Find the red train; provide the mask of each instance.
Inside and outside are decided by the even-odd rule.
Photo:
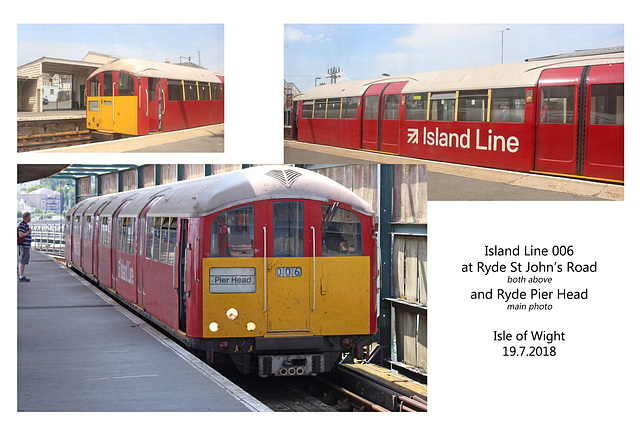
[[[307,170],[282,166],[252,168],[204,178],[87,199],[77,204],[67,213],[65,230],[66,260],[72,266],[190,347],[214,361],[220,356],[229,356],[242,372],[262,375],[311,375],[331,370],[342,353],[361,351],[363,346],[370,344],[377,329],[377,271],[374,212],[369,205],[350,191],[328,178]]]
[[[87,81],[87,128],[97,133],[110,137],[122,135],[146,135],[151,133],[166,132],[215,124],[224,123],[224,74],[199,68],[135,59],[117,59],[100,67],[90,75]]]
[[[624,182],[624,56],[621,48],[554,56],[524,62],[339,83],[311,88],[294,99],[293,138],[299,141],[346,148],[377,151],[424,159],[527,172],[534,172],[574,176],[619,182]]]

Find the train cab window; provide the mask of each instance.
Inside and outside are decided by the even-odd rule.
[[[341,118],[346,119],[357,119],[357,110],[359,103],[359,97],[346,97],[342,99],[342,107]]]
[[[211,226],[211,246],[210,256],[214,258],[219,257],[254,257],[254,209],[253,205],[249,205],[223,212],[217,215],[214,219]]]
[[[134,80],[133,76],[127,73],[123,72],[119,72],[118,77],[118,92],[119,96],[135,96],[135,91]]]
[[[405,120],[427,120],[427,113],[428,93],[410,93],[405,95]]]
[[[603,84],[593,85],[591,89],[591,93],[590,124],[599,125],[624,125],[624,83],[616,84]]]
[[[70,235],[71,229],[71,218],[68,214],[65,218],[65,222],[64,233],[66,235]]]
[[[488,106],[488,90],[479,90],[477,91],[460,91],[458,99],[458,115],[457,120],[461,121],[485,122],[487,118]]]
[[[369,119],[378,120],[378,95],[371,95],[369,96],[365,96],[364,109],[364,119]]]
[[[327,103],[327,109],[326,118],[340,118],[341,106],[341,99],[339,98],[337,99],[329,99]]]
[[[455,100],[456,96],[455,92],[450,92],[448,93],[432,93],[430,100],[430,107],[429,120],[436,121],[454,121],[455,117]]]
[[[303,102],[302,111],[302,118],[313,118],[314,101],[310,100],[309,101],[305,101]]]
[[[219,83],[210,83],[211,89],[211,100],[221,100],[222,98],[222,85]]]
[[[88,89],[88,96],[91,97],[96,97],[100,96],[99,91],[99,75],[96,75],[89,80]]]
[[[112,72],[107,72],[103,73],[103,96],[113,96],[113,77]]]
[[[565,86],[557,86],[543,87],[540,105],[540,123],[569,124],[573,124],[574,118],[574,106],[575,86],[571,85]]]
[[[198,88],[199,100],[210,100],[210,92],[208,83],[204,83],[200,82],[198,84]]]
[[[384,115],[383,120],[399,120],[399,112],[400,94],[392,94],[390,95],[384,95]]]
[[[99,246],[105,247],[109,247],[110,236],[110,232],[109,217],[102,217],[100,221],[99,238],[98,242]]]
[[[304,257],[304,202],[273,202],[273,257]]]
[[[118,227],[118,234],[117,249],[122,252],[132,254],[134,253],[135,224],[135,218],[129,217],[119,218]]]
[[[168,101],[183,101],[183,93],[182,82],[177,80],[167,80],[168,90]]]
[[[508,88],[504,89],[492,89],[490,121],[495,122],[524,123],[525,113],[525,104],[526,88]]]
[[[338,207],[337,203],[333,205],[322,205],[322,256],[362,256],[362,238],[361,223],[358,217],[354,213]]]
[[[327,105],[327,100],[325,99],[321,99],[323,100],[315,100],[314,112],[313,113],[313,118],[325,118]]]
[[[92,229],[92,217],[90,216],[86,216],[85,218],[84,216],[83,233],[83,239],[87,241],[91,241],[93,236]]]
[[[197,86],[195,82],[184,81],[184,93],[185,101],[199,100],[198,99],[198,97]]]

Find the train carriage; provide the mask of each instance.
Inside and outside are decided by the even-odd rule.
[[[613,49],[545,58],[520,63],[433,72],[325,85],[312,88],[294,98],[294,140],[346,148],[376,151],[423,159],[527,172],[536,172],[592,178],[622,182],[624,178],[624,58],[622,50]]]
[[[204,352],[212,362],[220,355],[229,356],[243,373],[256,372],[261,375],[306,375],[329,371],[343,352],[359,351],[372,342],[376,329],[377,272],[374,213],[369,205],[350,191],[331,180],[308,170],[282,166],[257,167],[210,177],[84,200],[69,211],[65,238],[68,262],[178,338],[193,349]],[[89,227],[95,241],[86,243]],[[82,257],[73,253],[75,247],[83,248]],[[93,262],[91,271],[84,258],[90,256]]]
[[[117,59],[100,67],[89,76],[87,83],[87,128],[97,133],[112,137],[118,135],[144,135],[161,132],[172,131],[220,123],[224,123],[224,77],[222,73],[186,66],[135,59]]]

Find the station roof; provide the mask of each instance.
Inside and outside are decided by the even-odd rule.
[[[18,164],[18,183],[27,182],[44,178],[65,178],[76,179],[92,175],[102,175],[110,173],[122,171],[136,167],[138,165],[127,165],[123,164],[113,165],[94,165],[86,164],[80,165],[58,164]]]
[[[101,64],[97,63],[64,59],[48,57],[42,57],[36,60],[18,67],[18,78],[25,79],[36,79],[42,74],[65,74],[69,75],[82,73],[83,74],[88,74],[100,66]]]

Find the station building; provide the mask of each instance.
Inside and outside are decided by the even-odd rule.
[[[63,87],[65,95],[62,99],[69,102],[65,104],[65,108],[84,110],[84,95],[88,76],[100,66],[117,58],[113,56],[89,51],[81,61],[47,57],[43,57],[18,67],[17,72],[17,112],[43,112],[47,104],[56,102],[50,96],[53,89],[52,82],[57,81],[64,82],[64,86],[56,85],[56,89]]]

